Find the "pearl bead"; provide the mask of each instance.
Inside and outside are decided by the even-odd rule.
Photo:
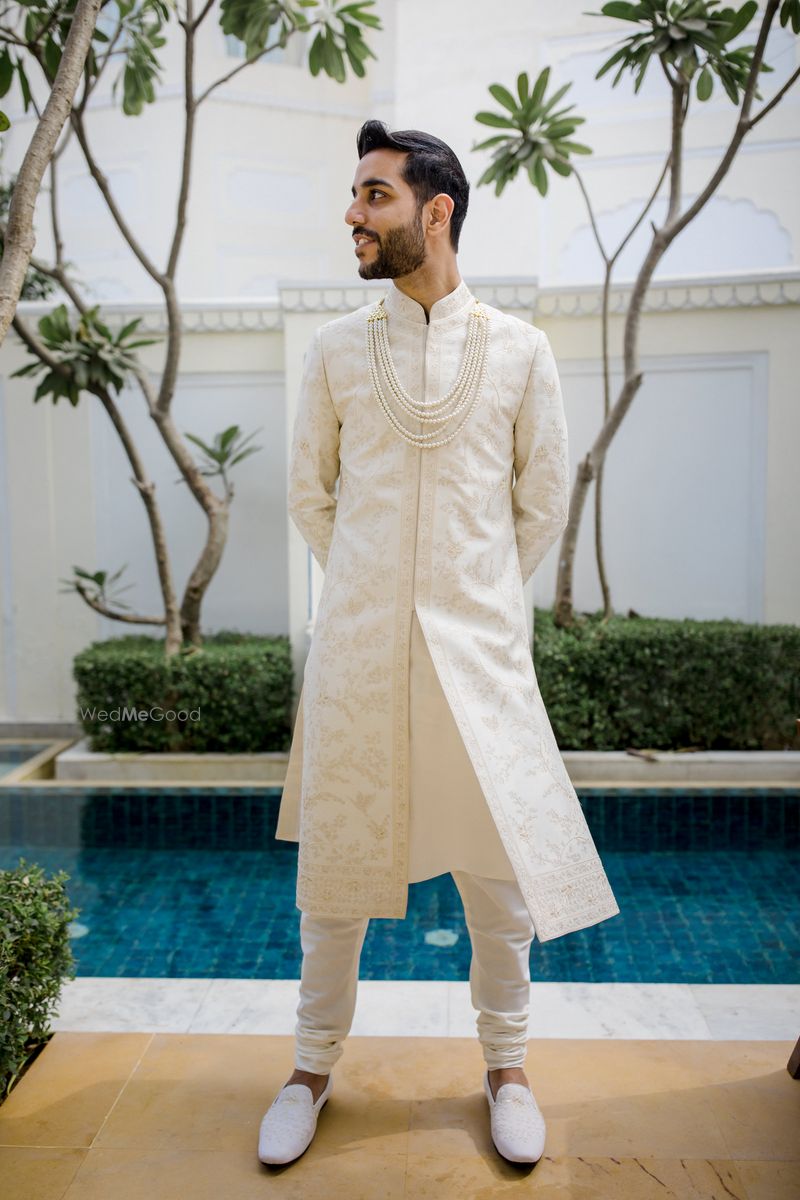
[[[408,443],[424,448],[433,448],[449,443],[465,425],[479,397],[485,372],[489,337],[489,319],[478,301],[471,313],[466,349],[457,380],[441,399],[417,401],[404,389],[398,377],[391,354],[388,337],[388,315],[381,299],[367,318],[366,333],[368,366],[375,393],[383,411],[392,426]],[[383,371],[391,394],[398,406],[416,420],[433,427],[427,432],[418,433],[407,428],[394,413],[383,390],[379,368]],[[463,417],[449,434],[441,437],[444,427],[464,410]]]

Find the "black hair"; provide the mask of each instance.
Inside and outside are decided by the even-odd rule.
[[[453,199],[454,205],[450,220],[450,238],[453,249],[457,251],[460,232],[468,207],[469,185],[459,159],[447,144],[433,135],[417,130],[390,131],[384,122],[372,118],[362,125],[357,135],[357,147],[359,158],[375,149],[390,149],[408,153],[402,168],[402,178],[415,192],[418,208],[439,193],[445,193]]]

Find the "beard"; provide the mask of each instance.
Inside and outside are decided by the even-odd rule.
[[[416,215],[408,224],[392,228],[380,238],[375,237],[376,253],[372,263],[360,261],[358,269],[359,276],[363,279],[395,278],[407,275],[420,267],[425,261],[425,241],[420,212],[418,209]]]

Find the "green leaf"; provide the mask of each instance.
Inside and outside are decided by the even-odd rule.
[[[0,97],[5,96],[9,90],[13,77],[14,67],[7,47],[4,47],[0,55]]]
[[[758,5],[756,0],[748,0],[732,17],[725,32],[724,39],[725,42],[730,41],[743,31],[750,22],[758,9]],[[732,10],[727,10],[728,13],[732,13]]]
[[[588,146],[568,140],[558,139],[555,144],[557,150],[580,154],[589,154],[593,153],[592,148]]]
[[[697,78],[696,89],[696,93],[698,100],[705,101],[709,99],[712,93],[713,87],[713,75],[707,65],[702,69]]]
[[[141,317],[137,317],[122,327],[117,336],[117,344],[123,342],[135,328],[136,328],[143,318]]]
[[[605,16],[631,21],[639,21],[639,6],[631,3],[625,3],[620,0],[612,0],[612,2],[603,5],[601,11]]]
[[[500,134],[491,137],[479,143],[473,145],[471,148],[474,151],[482,150],[494,145],[507,142],[511,140],[508,134]]]
[[[550,71],[550,67],[546,66],[540,73],[534,85],[530,100],[534,107],[540,104],[546,90],[549,79]]]
[[[26,114],[31,104],[32,96],[30,86],[25,71],[23,63],[21,59],[17,59],[16,64],[16,68],[24,104],[24,109]]]
[[[230,461],[229,466],[232,467],[241,461],[249,455],[260,451],[261,447],[248,447],[234,456]]]
[[[574,132],[575,122],[571,120],[559,122],[547,126],[546,132],[549,139],[557,139],[563,136]]]
[[[779,18],[781,26],[784,27],[790,22],[794,33],[800,33],[800,0],[783,0]]]
[[[626,59],[628,55],[629,51],[627,44],[617,50],[600,68],[595,75],[595,79],[599,79],[617,62],[622,59]]]
[[[517,114],[518,106],[512,95],[506,88],[499,84],[491,84],[488,89],[491,94],[496,100],[513,114]]]
[[[478,186],[491,182],[495,177],[500,168],[500,164],[497,161],[488,167],[481,176],[478,181]]]
[[[311,74],[316,77],[320,72],[322,65],[323,35],[318,32],[313,41],[309,51],[308,63]]]
[[[50,79],[54,79],[57,73],[61,59],[61,50],[51,35],[45,41],[43,57],[47,73]]]
[[[517,128],[513,121],[498,114],[481,111],[475,115],[475,120],[481,123],[494,127],[498,127],[514,129]]]
[[[517,90],[520,102],[520,104],[524,105],[528,98],[529,90],[529,80],[526,72],[523,72],[518,75],[517,82]]]
[[[551,166],[555,171],[563,176],[567,176],[571,174],[573,169],[570,163],[556,157],[549,160]]]

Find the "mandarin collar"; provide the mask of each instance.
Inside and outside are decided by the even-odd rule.
[[[454,290],[435,301],[431,308],[428,321],[422,305],[398,288],[394,281],[390,279],[390,287],[384,299],[384,307],[390,316],[399,316],[417,324],[431,325],[457,317],[475,303],[475,298],[463,279]]]

